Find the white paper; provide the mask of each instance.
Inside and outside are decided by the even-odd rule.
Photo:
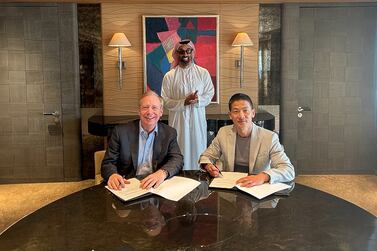
[[[230,189],[234,187],[235,187],[236,183],[237,180],[241,178],[245,177],[249,174],[246,173],[234,172],[222,172],[222,176],[214,178],[210,184],[209,187],[214,188],[225,188]]]
[[[256,186],[255,186],[248,188],[239,186],[241,185],[236,185],[237,188],[245,192],[250,194],[255,197],[259,199],[261,199],[278,191],[286,189],[291,187],[292,186],[282,183],[273,183],[275,184],[264,183],[264,184]]]
[[[200,182],[192,179],[178,176],[175,176],[165,181],[157,188],[152,190],[152,193],[159,195],[167,199],[175,201],[178,201],[187,194],[189,193],[198,186],[200,185]]]
[[[131,200],[144,195],[150,192],[150,188],[149,190],[140,188],[140,182],[139,180],[135,178],[132,178],[127,180],[131,183],[129,184],[125,184],[125,187],[120,190],[114,190],[110,188],[107,186],[105,186],[108,190],[118,197],[125,201]]]
[[[218,177],[213,179],[209,187],[214,188],[220,188],[231,189],[235,187],[242,191],[243,191],[259,199],[261,199],[278,191],[286,189],[291,187],[287,184],[281,183],[277,183],[273,184],[265,183],[261,185],[251,187],[251,188],[242,187],[236,184],[236,181],[241,178],[248,176],[248,173],[230,172],[222,172],[223,177]]]
[[[121,199],[125,201],[131,200],[137,198],[146,194],[151,193],[158,195],[170,200],[177,201],[189,193],[201,183],[197,181],[189,178],[175,176],[165,181],[156,189],[152,188],[150,189],[144,189],[140,188],[140,181],[135,178],[127,179],[131,184],[125,184],[125,187],[120,190],[116,190],[110,189],[107,185],[106,187],[108,190]]]

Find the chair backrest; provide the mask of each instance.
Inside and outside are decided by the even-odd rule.
[[[103,180],[101,176],[101,167],[102,161],[104,157],[106,151],[104,150],[99,150],[101,151],[97,151],[94,153],[95,171],[95,184],[99,184]]]

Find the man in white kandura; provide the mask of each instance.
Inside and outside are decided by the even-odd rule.
[[[165,102],[165,106],[169,111],[169,125],[173,127],[177,130],[177,135],[178,143],[184,157],[184,170],[190,170],[199,169],[198,161],[200,154],[207,148],[207,127],[205,111],[205,107],[210,103],[214,93],[214,89],[209,72],[205,69],[199,66],[194,63],[195,51],[195,45],[189,40],[183,40],[176,44],[173,53],[174,61],[172,65],[172,69],[165,74],[162,84],[162,91],[161,95]]]

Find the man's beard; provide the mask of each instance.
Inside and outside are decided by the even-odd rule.
[[[188,66],[191,62],[191,61],[190,57],[186,56],[188,57],[180,57],[180,65],[184,66]]]

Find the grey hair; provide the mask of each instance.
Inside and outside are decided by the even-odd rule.
[[[158,98],[161,104],[161,109],[163,106],[163,98],[155,92],[152,90],[147,90],[147,91],[143,93],[139,100],[139,107],[141,104],[141,100],[144,98],[148,96],[154,96]]]

